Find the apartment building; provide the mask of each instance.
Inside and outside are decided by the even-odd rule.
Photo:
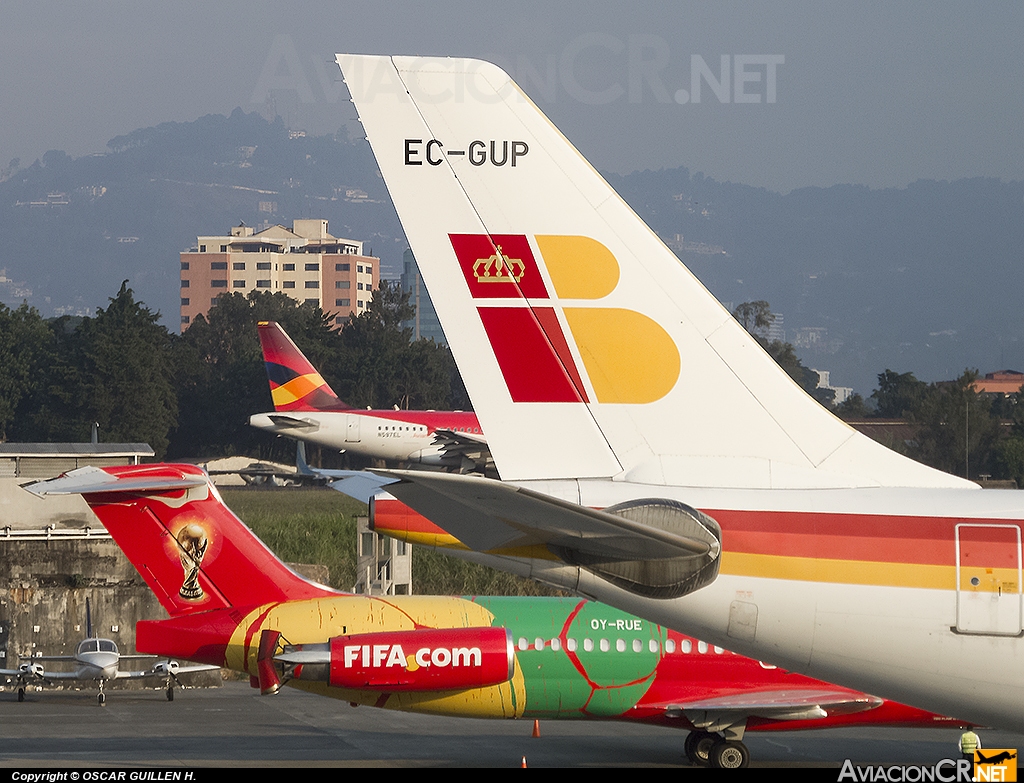
[[[328,221],[319,219],[294,220],[291,229],[276,225],[257,232],[244,224],[234,227],[228,236],[198,236],[196,247],[180,254],[181,330],[185,329],[201,314],[205,316],[221,294],[238,293],[245,295],[254,290],[285,293],[300,302],[317,304],[326,312],[334,314],[337,325],[345,324],[350,317],[365,311],[379,283],[379,258],[364,255],[362,242],[334,237],[328,231]]]

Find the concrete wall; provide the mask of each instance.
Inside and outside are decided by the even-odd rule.
[[[17,668],[22,655],[70,655],[86,634],[86,598],[90,604],[94,635],[114,640],[122,654],[135,653],[135,623],[142,619],[164,619],[167,615],[135,569],[112,540],[4,540],[0,537],[0,628],[0,660],[5,668]],[[147,679],[139,682],[121,681],[108,687],[155,688],[160,681]],[[152,661],[126,661],[121,668],[128,670],[150,668]],[[219,675],[198,675],[206,685],[219,683]],[[45,663],[46,668],[71,670],[70,664]],[[84,683],[76,687],[93,688],[92,684]]]

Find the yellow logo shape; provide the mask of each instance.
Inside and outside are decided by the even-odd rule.
[[[535,237],[558,297],[565,299],[597,299],[609,295],[617,285],[620,273],[619,264],[609,249],[596,240],[582,236],[567,236],[539,235]]]
[[[654,320],[636,311],[613,308],[565,308],[564,313],[599,402],[642,404],[659,400],[670,392],[679,377],[681,363],[678,349],[669,334]]]

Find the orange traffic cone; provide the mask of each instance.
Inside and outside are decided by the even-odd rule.
[[[522,758],[521,767],[522,768],[527,768],[527,762],[525,754]]]
[[[532,736],[534,738],[539,738],[540,736],[539,720],[535,719],[533,731]]]

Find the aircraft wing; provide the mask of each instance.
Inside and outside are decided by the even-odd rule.
[[[42,666],[25,664],[20,669],[0,669],[0,677],[13,678],[26,682],[29,680],[40,679],[44,679],[44,671]]]
[[[879,707],[884,701],[874,696],[842,690],[827,690],[776,689],[745,692],[697,700],[692,702],[668,704],[664,705],[666,715],[683,714],[697,727],[732,724],[740,717],[757,717],[774,720],[810,720],[865,711]]]
[[[155,677],[165,677],[191,673],[211,671],[219,671],[221,667],[213,665],[198,665],[181,666],[175,661],[167,661],[156,664],[150,670],[138,671],[118,671],[116,679],[137,679]]]
[[[437,472],[373,469],[376,474],[400,480],[387,486],[388,492],[454,536],[471,549],[483,553],[559,559],[587,569],[623,587],[651,597],[677,597],[701,588],[717,577],[721,548],[721,531],[715,520],[681,503],[661,500],[638,500],[599,510],[496,480],[475,476]]]

